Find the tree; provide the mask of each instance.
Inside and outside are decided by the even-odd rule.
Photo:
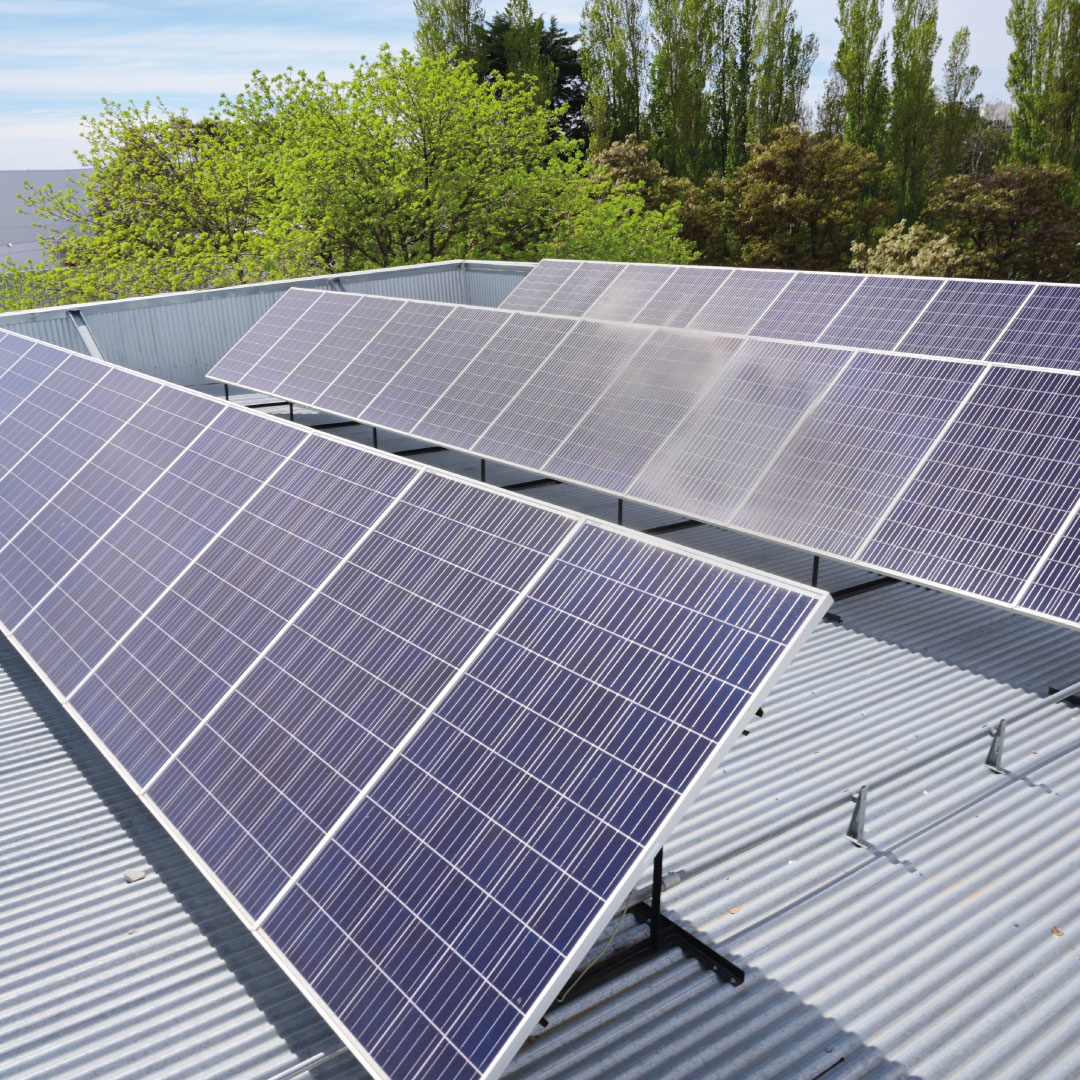
[[[982,276],[983,264],[974,259],[947,235],[918,222],[907,228],[906,220],[901,219],[881,235],[876,244],[872,246],[859,242],[853,243],[850,270],[864,273],[906,274],[939,277],[963,276],[968,277]]]
[[[453,56],[459,61],[477,64],[478,74],[484,74],[483,61],[485,39],[484,12],[477,0],[414,0],[414,8],[417,19],[415,41],[418,55],[431,59]]]
[[[586,110],[592,149],[602,150],[611,143],[642,132],[642,112],[647,70],[647,26],[642,0],[585,0],[580,27],[580,64],[588,95]]]
[[[874,153],[836,137],[802,130],[795,124],[777,130],[768,144],[756,146],[750,159],[724,183],[725,211],[738,246],[738,260],[745,265],[834,270],[846,268],[852,242],[884,224],[889,176]]]
[[[839,0],[839,12],[836,22],[841,35],[832,69],[832,77],[826,91],[826,102],[832,102],[835,118],[830,129],[855,144],[881,153],[884,148],[889,102],[886,44],[880,37],[883,18],[883,0]]]
[[[1040,159],[1038,129],[1040,125],[1040,94],[1037,79],[1041,11],[1040,0],[1012,0],[1006,20],[1007,28],[1015,45],[1009,57],[1007,85],[1013,100],[1012,120],[1013,124],[1012,149],[1015,156],[1019,161],[1032,162]]]
[[[970,47],[970,33],[967,27],[961,27],[953,37],[945,64],[936,142],[934,170],[939,176],[952,174],[963,170],[971,155],[972,141],[983,125],[979,113],[982,97],[973,91],[981,73],[977,65],[969,65]]]
[[[937,0],[894,0],[892,103],[889,128],[892,157],[895,167],[897,215],[911,220],[917,217],[925,202],[928,182],[928,170],[936,125],[936,100],[933,78],[934,59],[940,46],[940,38],[937,32]]]
[[[649,74],[650,103],[649,120],[654,152],[661,163],[671,172],[699,182],[709,171],[709,104],[707,88],[716,60],[718,5],[724,0],[651,0],[649,16],[654,51]]]
[[[790,0],[763,0],[758,10],[754,34],[753,73],[750,107],[750,134],[760,142],[765,140],[776,127],[806,121],[804,99],[811,68],[818,52],[817,38],[814,34],[805,35],[795,27],[795,14]]]
[[[722,9],[719,23],[716,54],[717,66],[714,76],[710,124],[713,148],[713,163],[721,174],[729,174],[747,160],[750,131],[750,109],[754,70],[754,35],[757,19],[757,0],[727,0]]]

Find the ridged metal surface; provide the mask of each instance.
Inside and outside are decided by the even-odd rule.
[[[104,359],[190,387],[206,383],[205,374],[283,293],[293,285],[488,306],[497,306],[527,272],[530,264],[467,262],[459,261],[223,288],[22,312],[0,314],[0,327],[86,352],[67,314],[68,310],[80,311]]]

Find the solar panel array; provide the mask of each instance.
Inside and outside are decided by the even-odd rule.
[[[1080,374],[987,361],[1026,332],[1028,343],[1067,339],[1063,301],[1055,300],[1056,322],[1039,336],[1022,330],[1024,315],[1047,286],[679,267],[631,266],[613,276],[613,263],[585,279],[593,296],[600,281],[611,281],[589,308],[628,317],[630,309],[680,312],[689,329],[550,314],[589,264],[543,263],[518,286],[539,314],[411,302],[334,361],[336,376],[324,391],[298,400],[366,422],[866,566],[873,569],[1074,624],[1080,615],[1080,573],[1071,573],[1075,521],[1080,505],[1080,417],[1071,406]],[[284,393],[310,368],[332,375],[327,351],[297,333],[301,323],[330,324],[343,298],[295,291],[286,298],[292,325],[271,311],[278,336],[270,347],[259,323],[209,375],[267,393]],[[803,326],[823,340],[816,344],[718,332],[754,325],[791,333]],[[411,357],[384,347],[383,336],[399,339],[421,312],[426,338]],[[379,297],[352,297],[353,320],[387,302]],[[358,373],[379,370],[385,382],[350,391]],[[708,289],[695,289],[695,273],[714,291],[690,318],[689,310]],[[962,356],[930,357],[935,340]],[[909,340],[921,351],[909,354],[893,348]],[[1080,343],[1079,305],[1072,326]]]
[[[716,763],[725,735],[761,695],[827,603],[824,594],[690,553],[9,333],[0,337],[0,623],[86,730],[369,1067],[392,1078],[492,1076],[501,1070],[637,879],[687,801]],[[377,339],[384,372],[435,320],[381,330],[380,317],[410,306],[376,299],[357,308],[328,293],[317,310],[306,295],[286,297],[244,345],[290,379],[292,350],[332,341],[335,356]],[[448,344],[420,345],[424,376],[409,381],[394,407],[416,412],[455,355]],[[499,320],[521,350],[552,348],[560,327],[536,339],[513,316],[442,313],[462,338]]]

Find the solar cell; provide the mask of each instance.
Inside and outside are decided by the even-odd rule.
[[[1080,482],[1080,384],[1067,374],[991,368],[897,503],[888,513],[860,558],[905,575],[1006,602],[1014,598],[1075,502]]]
[[[663,326],[686,327],[692,318],[729,275],[732,271],[722,268],[680,266],[674,272],[636,316],[635,322]]]
[[[1028,589],[1018,594],[1018,602],[1024,609],[1058,618],[1074,624],[1080,621],[1080,530],[1075,517],[1071,517],[1059,541],[1050,545],[1045,553],[1045,561],[1035,566]]]
[[[750,340],[722,368],[709,390],[627,489],[628,495],[710,521],[726,523],[809,405],[824,392],[851,356],[844,351]]]
[[[916,353],[970,359],[981,359],[1035,286],[1023,283],[952,280],[944,283],[939,293],[899,343],[896,348]]]
[[[742,334],[747,332],[769,307],[794,276],[791,272],[780,271],[736,269],[732,271],[713,296],[689,322],[690,329],[725,333]]]
[[[478,308],[454,308],[440,325],[440,334],[432,336],[414,352],[401,368],[362,411],[366,422],[408,432],[449,387],[468,364],[511,316],[509,312]]]
[[[616,492],[626,491],[643,466],[677,426],[742,343],[738,338],[667,329],[658,331],[621,369],[618,377],[597,398],[594,405],[542,467],[545,472]]]
[[[349,306],[341,305],[345,312],[335,322],[336,308],[327,310],[312,308],[311,312],[320,316],[327,331],[273,389],[275,394],[291,401],[311,402],[327,391],[340,375],[373,340],[402,306],[403,301],[387,297],[363,296],[349,298],[352,302]],[[274,376],[259,372],[260,384],[269,385]],[[255,372],[248,372],[247,379],[255,379]]]
[[[648,339],[654,331],[646,328],[584,322],[579,324],[555,350],[533,378],[524,385],[471,448],[475,453],[508,461],[529,468],[539,468],[584,417],[599,395],[619,370]]]
[[[588,319],[631,322],[654,294],[674,274],[674,267],[645,264],[627,264],[623,271],[585,313]]]
[[[736,526],[846,558],[853,556],[983,368],[979,366],[860,352],[797,429],[752,492],[733,522]]]
[[[455,446],[471,446],[536,371],[574,325],[573,320],[514,314],[448,389],[432,406],[412,430],[414,434],[437,443],[445,442]]]
[[[1080,290],[1072,286],[1039,284],[986,358],[994,362],[1036,365],[1069,370],[1080,370]]]
[[[756,336],[808,342],[817,338],[861,283],[862,278],[853,274],[799,273],[749,331]]]
[[[368,344],[352,355],[346,346],[336,355],[320,346],[318,351],[328,376],[335,368],[339,371],[321,395],[311,398],[298,394],[295,399],[331,411],[354,416],[359,415],[454,309],[444,305],[424,304],[408,301],[401,307]]]
[[[538,584],[498,629],[475,663],[439,703],[264,923],[265,933],[390,1076],[493,1076],[536,1022],[536,1003],[556,992],[586,940],[633,881],[659,828],[715,757],[718,745],[806,616],[805,598],[785,598],[766,582],[749,582],[670,549],[645,550],[635,541],[587,524],[570,541]]]
[[[531,270],[500,304],[500,308],[526,312],[537,312],[581,264],[580,262],[559,260],[544,259]]]
[[[623,265],[610,263],[582,263],[539,310],[544,313],[576,317],[581,316],[605,290],[623,271]]]
[[[855,347],[892,350],[942,287],[942,280],[874,275],[866,275],[861,286],[817,340],[821,342]]]
[[[240,339],[213,368],[213,377],[227,383],[241,383],[253,366],[262,359],[324,293],[312,290],[289,289]]]

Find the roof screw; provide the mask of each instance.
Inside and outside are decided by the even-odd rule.
[[[991,745],[984,764],[994,773],[1005,773],[1002,762],[1007,721],[1002,719],[993,733]]]
[[[857,794],[851,797],[855,804],[846,835],[857,846],[866,848],[866,842],[864,837],[865,815],[868,788],[864,784]]]

